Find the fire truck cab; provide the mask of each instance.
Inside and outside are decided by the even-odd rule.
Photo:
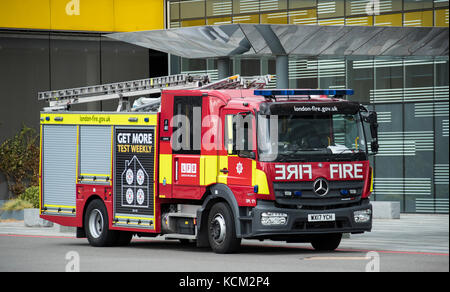
[[[184,241],[195,241],[198,247],[210,247],[217,253],[235,252],[239,247],[242,239],[266,239],[291,242],[310,242],[316,250],[333,250],[338,247],[343,233],[361,233],[372,230],[372,209],[369,198],[373,189],[373,172],[369,162],[369,150],[374,153],[378,150],[376,112],[370,112],[358,103],[343,99],[344,95],[351,94],[348,90],[267,90],[235,89],[213,90],[163,90],[159,110],[154,112],[41,112],[41,217],[63,225],[77,227],[77,237],[87,237],[92,246],[128,245],[132,236],[157,236]]]

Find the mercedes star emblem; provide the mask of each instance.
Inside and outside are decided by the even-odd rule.
[[[313,189],[315,193],[319,196],[324,196],[328,193],[329,189],[328,181],[323,178],[319,178],[315,180],[313,184]]]

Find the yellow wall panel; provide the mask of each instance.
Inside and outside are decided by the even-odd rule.
[[[50,27],[50,0],[0,0],[0,27],[7,28],[19,28],[42,29],[46,29]]]
[[[423,27],[429,27],[433,26],[433,12],[431,11],[421,11],[419,12],[413,12],[405,13],[404,15],[403,24],[404,26]]]
[[[403,24],[403,19],[402,14],[390,14],[386,15],[379,15],[375,16],[375,26],[402,26]]]
[[[351,26],[372,26],[373,24],[373,16],[366,16],[364,17],[356,17],[346,18],[345,23],[346,25]]]
[[[449,9],[438,9],[440,10],[435,10],[435,26],[442,27],[448,27],[449,25]]]
[[[164,0],[0,0],[0,27],[9,28],[41,29],[56,30],[89,31],[111,32],[112,31],[130,31],[160,29],[164,29]]]
[[[89,0],[74,0],[70,1],[64,0],[51,0],[51,28],[57,30],[67,30],[90,31],[114,31],[114,0],[97,0],[93,1]]]
[[[145,30],[164,29],[164,1],[160,0],[114,0],[115,26],[115,31],[136,31]]]

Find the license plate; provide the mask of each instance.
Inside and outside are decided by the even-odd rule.
[[[320,222],[335,221],[335,215],[334,213],[331,213],[327,214],[309,214],[308,217],[308,222]]]

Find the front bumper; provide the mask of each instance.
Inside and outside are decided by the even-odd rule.
[[[275,202],[259,200],[257,206],[252,209],[251,216],[244,218],[241,217],[242,235],[243,238],[258,238],[262,239],[266,238],[287,237],[299,235],[309,235],[339,233],[361,233],[371,231],[372,227],[372,215],[368,222],[362,223],[356,223],[354,219],[354,212],[356,211],[369,209],[372,210],[372,206],[368,200],[363,200],[360,205],[343,208],[317,211],[319,210],[290,209],[286,208],[279,208],[275,206]],[[287,223],[284,225],[273,225],[269,226],[261,224],[261,214],[265,212],[284,213],[288,215]],[[335,214],[335,221],[327,222],[308,222],[308,214],[329,214],[331,213]]]

